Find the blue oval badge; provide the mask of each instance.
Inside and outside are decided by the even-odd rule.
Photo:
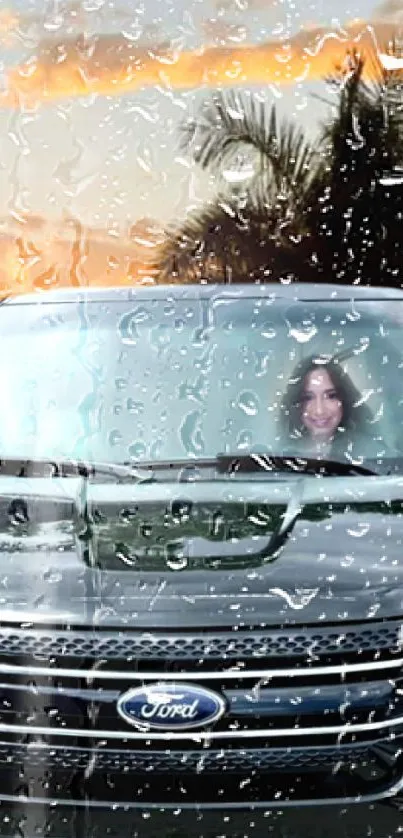
[[[142,730],[159,730],[164,731],[187,730],[204,726],[215,722],[224,714],[226,707],[225,699],[218,694],[208,689],[194,685],[168,682],[146,685],[129,690],[120,697],[117,704],[117,709],[121,717],[130,724]]]

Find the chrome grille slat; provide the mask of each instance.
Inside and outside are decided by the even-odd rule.
[[[346,676],[350,674],[363,673],[375,674],[387,671],[399,671],[403,666],[403,657],[386,660],[375,660],[363,663],[357,663],[325,665],[297,666],[289,668],[248,668],[241,665],[228,668],[224,665],[221,670],[205,671],[190,670],[182,671],[176,671],[156,670],[152,671],[137,669],[116,670],[104,669],[94,664],[93,668],[75,668],[54,666],[11,664],[0,663],[0,675],[14,675],[18,676],[79,678],[84,679],[89,683],[99,680],[137,682],[166,680],[179,681],[216,681],[220,679],[224,680],[255,679],[259,681],[275,678],[308,678],[320,676]]]
[[[185,732],[171,732],[142,731],[130,729],[124,731],[116,729],[55,727],[30,724],[14,724],[0,723],[0,734],[29,735],[43,737],[89,738],[93,740],[146,741],[164,741],[168,742],[186,741],[209,742],[215,740],[231,741],[262,738],[266,740],[283,738],[304,739],[323,737],[331,735],[337,737],[359,733],[367,733],[403,727],[403,715],[377,721],[368,721],[364,723],[350,723],[303,727],[285,728],[276,727],[255,729],[211,730],[189,730]]]
[[[198,635],[194,633],[159,635],[155,633],[118,631],[78,631],[27,630],[4,627],[0,629],[0,656],[20,656],[47,659],[54,657],[119,659],[154,660],[232,660],[260,658],[279,659],[286,657],[308,657],[361,653],[371,650],[397,652],[403,649],[402,622],[390,622],[343,627],[315,627],[281,630],[225,632],[209,632]]]

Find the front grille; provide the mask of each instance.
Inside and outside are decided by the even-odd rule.
[[[402,622],[398,621],[367,623],[361,626],[327,627],[310,627],[282,630],[185,633],[179,634],[150,632],[71,630],[67,631],[29,630],[0,627],[0,656],[21,656],[44,660],[55,658],[101,659],[125,662],[134,661],[205,661],[231,661],[256,659],[281,660],[285,658],[309,658],[348,655],[362,655],[369,652],[384,652],[396,654],[403,650]]]
[[[304,782],[297,778],[310,774],[306,794],[311,800],[316,788],[331,785],[335,795],[365,794],[365,784],[374,790],[378,781],[384,788],[395,779],[403,741],[403,686],[401,628],[400,621],[377,622],[358,625],[307,627],[253,631],[160,633],[154,632],[37,629],[3,626],[0,631],[0,769],[19,769],[25,778],[31,770],[51,776],[66,772],[76,776],[113,777],[112,789],[132,775],[148,778],[157,775],[169,778],[213,775],[267,777],[267,788],[275,789],[276,777],[286,776],[281,797],[304,795]],[[209,729],[161,732],[140,731],[122,719],[117,711],[118,696],[137,685],[177,679],[213,689],[226,699],[227,713]],[[152,795],[157,788],[151,779],[147,794]],[[123,801],[127,792],[122,788],[115,798]],[[97,795],[95,778],[90,793]]]

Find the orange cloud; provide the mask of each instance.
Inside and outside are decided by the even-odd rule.
[[[44,291],[61,287],[130,285],[152,281],[154,274],[150,262],[162,239],[162,231],[151,221],[144,219],[137,222],[127,235],[112,235],[107,230],[86,228],[76,220],[70,219],[54,224],[36,215],[13,223],[1,219],[0,230],[0,298],[7,293],[25,293],[29,291]]]
[[[343,30],[334,31],[326,29],[304,31],[289,41],[272,41],[257,45],[210,47],[192,51],[176,50],[166,45],[154,49],[138,45],[121,35],[103,36],[87,40],[83,37],[57,42],[51,40],[41,43],[38,54],[22,65],[9,70],[6,90],[0,96],[0,104],[4,107],[34,107],[45,102],[54,102],[69,97],[87,96],[93,94],[114,96],[140,90],[152,86],[180,89],[204,87],[235,86],[245,84],[290,85],[302,80],[320,79],[332,71],[336,63],[342,61],[347,48],[355,46],[372,52],[386,45],[394,35],[394,25],[380,22],[372,27],[361,22],[354,22]]]

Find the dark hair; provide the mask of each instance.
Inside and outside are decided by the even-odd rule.
[[[288,438],[299,438],[309,435],[301,420],[301,409],[303,401],[303,394],[305,381],[308,374],[315,370],[322,369],[326,370],[329,375],[342,405],[342,419],[339,429],[350,433],[359,430],[363,430],[373,418],[372,412],[367,405],[361,403],[363,398],[348,375],[337,361],[325,359],[318,356],[310,356],[299,363],[291,374],[288,385],[281,404],[281,421]]]

